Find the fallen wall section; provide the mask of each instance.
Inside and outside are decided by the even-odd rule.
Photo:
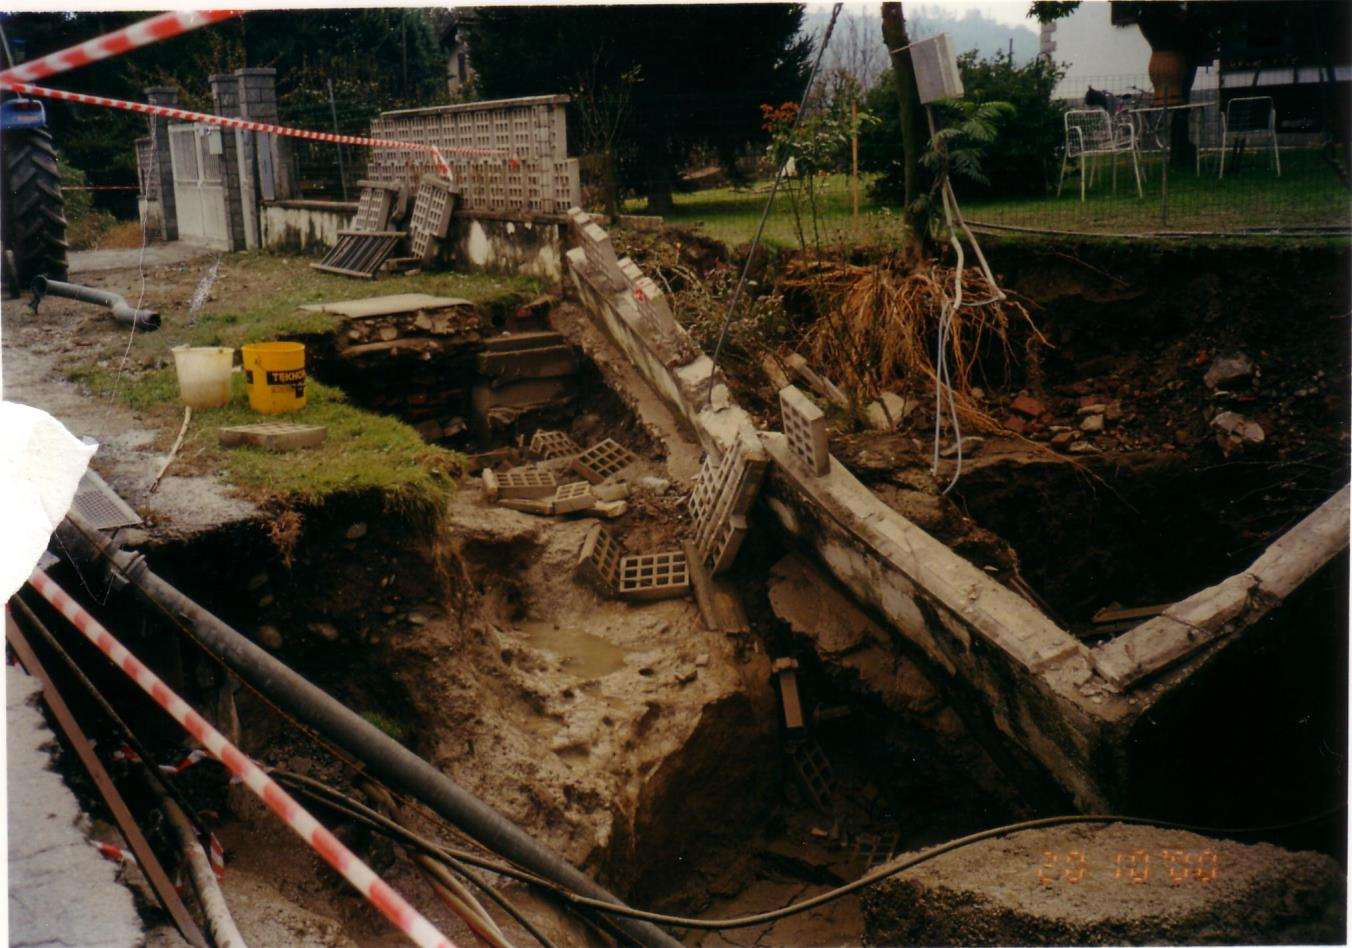
[[[803,548],[863,606],[920,648],[958,694],[969,694],[1009,747],[1053,778],[1085,810],[1112,808],[1126,801],[1132,764],[1129,733],[1142,716],[1347,546],[1348,492],[1346,488],[1274,544],[1249,570],[1173,606],[1164,615],[1092,651],[1013,591],[999,584],[882,502],[829,454],[820,430],[825,421],[790,392],[780,393],[787,434],[757,432],[749,416],[731,400],[721,374],[674,318],[663,295],[628,258],[617,258],[608,234],[579,209],[569,211],[575,245],[566,255],[569,274],[590,317],[711,454],[720,455],[734,444],[752,444],[765,451],[772,463],[761,495],[775,525]]]

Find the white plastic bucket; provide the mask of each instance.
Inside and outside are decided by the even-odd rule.
[[[181,399],[183,403],[194,408],[215,408],[227,404],[231,397],[231,373],[234,349],[227,347],[198,347],[178,346],[173,349]]]

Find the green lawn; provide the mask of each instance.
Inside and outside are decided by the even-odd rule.
[[[1170,169],[1166,217],[1161,162],[1155,155],[1142,160],[1144,197],[1136,197],[1129,161],[1119,164],[1116,195],[1112,192],[1110,166],[1102,165],[1081,205],[1078,175],[1068,175],[1062,195],[994,201],[962,200],[962,211],[969,220],[1026,228],[1126,234],[1165,231],[1233,231],[1269,227],[1347,227],[1352,220],[1352,203],[1347,190],[1315,151],[1286,149],[1282,154],[1282,176],[1277,178],[1261,155],[1247,155],[1238,170],[1218,179],[1215,155],[1204,158],[1201,175]],[[769,193],[768,181],[746,189],[719,189],[675,195],[675,208],[664,217],[671,224],[698,224],[703,232],[732,246],[750,241]],[[866,181],[861,181],[860,221],[858,231],[853,228],[849,177],[842,174],[816,179],[818,233],[823,243],[885,243],[897,240],[902,230],[899,209],[879,206],[868,197]],[[766,227],[765,240],[771,246],[798,247],[800,238],[793,211],[796,201],[809,246],[814,242],[805,186],[791,181],[787,193],[783,184]],[[630,206],[631,212],[642,213],[641,201]]]

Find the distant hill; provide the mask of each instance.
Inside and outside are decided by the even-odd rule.
[[[908,27],[913,40],[946,32],[952,37],[956,51],[960,53],[975,49],[982,58],[1008,55],[1012,39],[1014,60],[1016,64],[1026,63],[1038,54],[1039,36],[1030,19],[1028,26],[1012,26],[990,18],[975,10],[970,10],[962,15],[939,6],[906,4],[905,10]],[[862,6],[846,6],[832,43],[834,49],[839,38],[852,32],[868,38],[870,45],[876,47],[876,55],[886,59],[881,36],[880,16],[876,5]],[[820,36],[830,19],[830,10],[810,7],[803,18],[803,30],[810,35]],[[842,24],[855,26],[853,31],[842,30]]]

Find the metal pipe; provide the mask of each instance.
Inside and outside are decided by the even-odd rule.
[[[619,899],[428,763],[239,633],[151,571],[141,553],[116,549],[113,543],[72,510],[55,532],[64,554],[81,554],[87,560],[104,559],[116,583],[130,585],[141,598],[175,622],[190,628],[198,643],[276,705],[369,767],[371,773],[414,797],[492,851],[552,881],[593,898],[622,905]],[[653,924],[625,918],[614,921],[635,943],[651,947],[676,948],[679,943]]]
[[[188,867],[192,885],[197,894],[215,948],[248,948],[231,915],[216,877],[210,865],[208,857],[187,815],[178,804],[166,795],[160,795],[160,806],[176,836]]]
[[[80,285],[51,280],[44,276],[38,276],[32,282],[33,301],[31,305],[35,312],[42,296],[51,295],[106,306],[116,320],[143,331],[153,331],[161,326],[159,313],[151,310],[134,308],[121,296],[112,292]]]

